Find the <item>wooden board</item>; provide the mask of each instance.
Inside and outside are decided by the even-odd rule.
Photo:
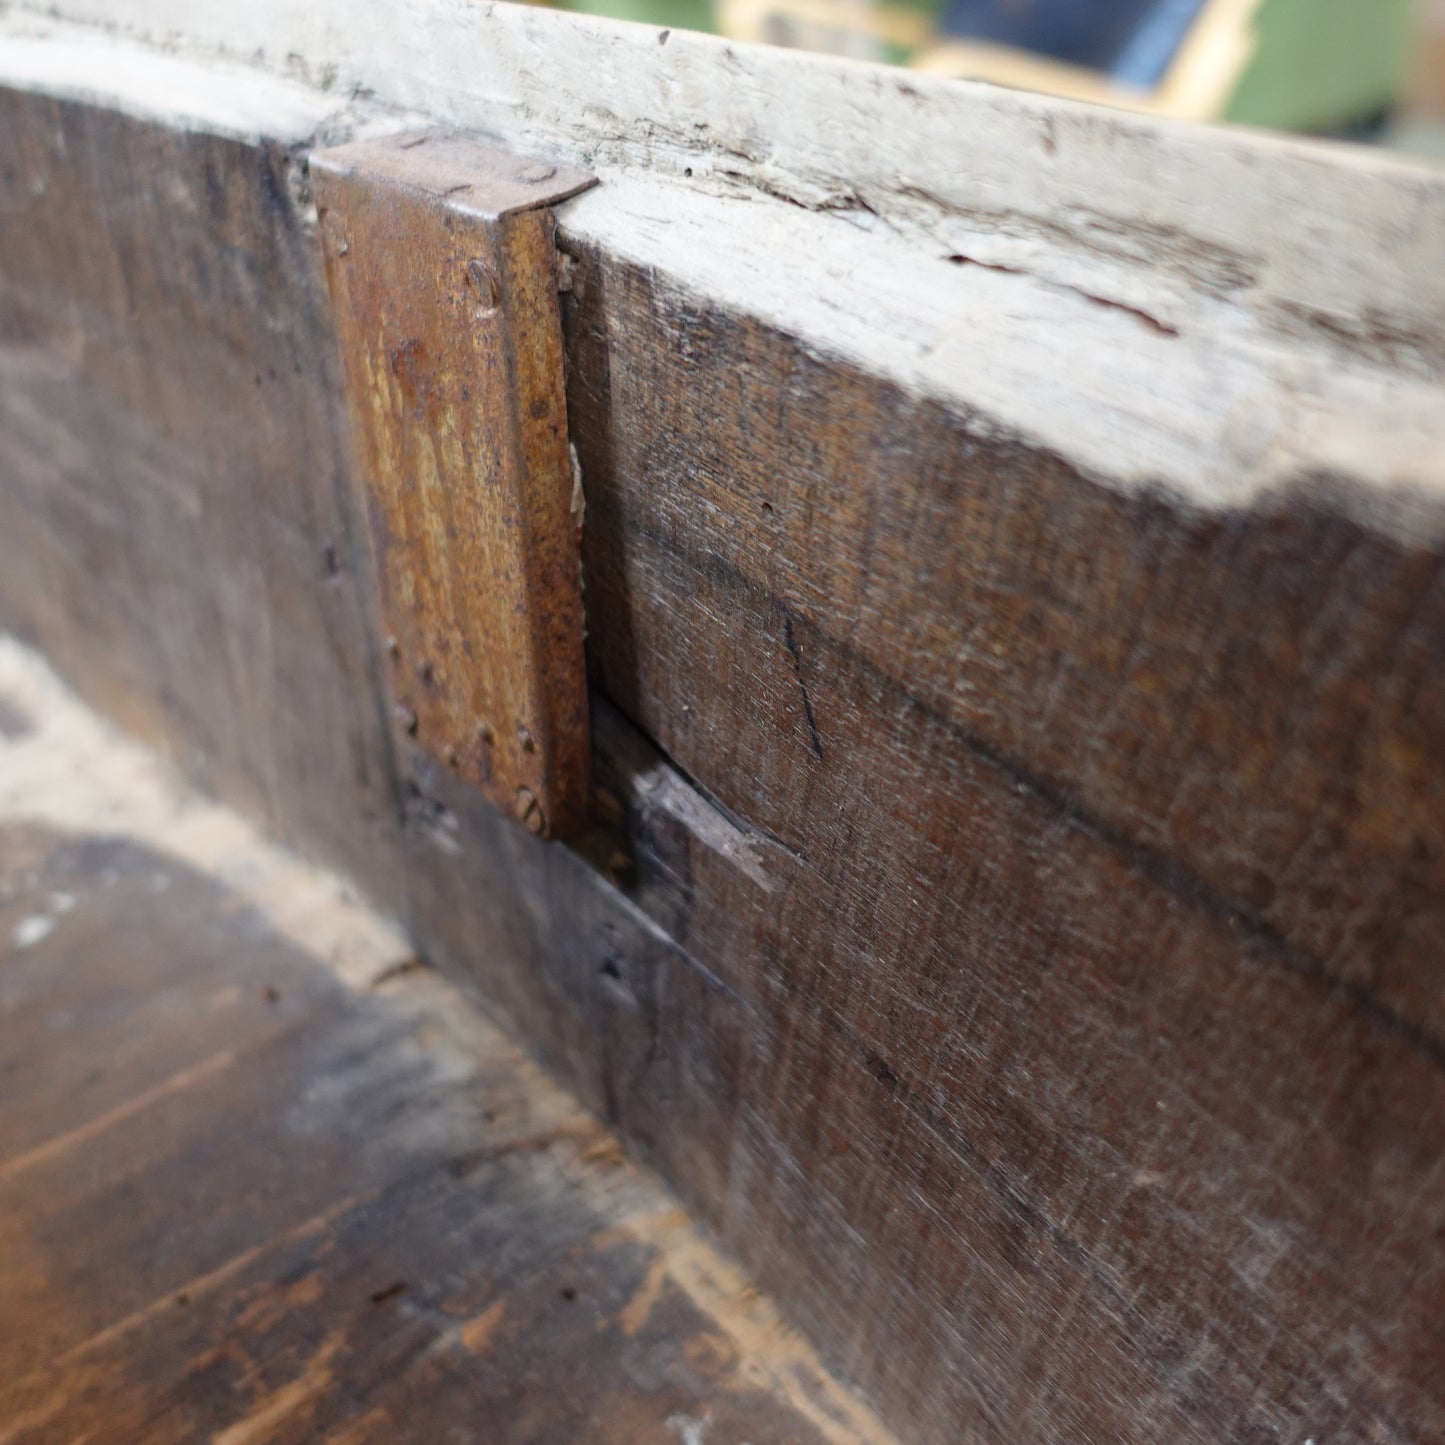
[[[9,1441],[394,1441],[603,1442],[684,1445],[707,1438],[775,1445],[888,1445],[889,1432],[835,1384],[753,1288],[710,1248],[672,1196],[623,1161],[620,1147],[373,917],[224,810],[198,799],[96,721],[13,645],[0,645],[0,693],[33,723],[25,738],[0,746],[0,1330],[0,1436]],[[311,898],[305,921],[281,932],[273,912],[282,879],[290,896]],[[313,946],[344,933],[354,942],[343,969]],[[45,769],[93,776],[86,787],[43,781]],[[217,840],[224,845],[215,868],[194,865]],[[363,941],[372,953],[369,970],[355,969]]]
[[[0,127],[7,137],[0,216],[0,308],[4,329],[0,407],[6,441],[0,462],[5,622],[63,658],[90,698],[179,761],[192,777],[264,818],[276,833],[362,873],[382,862],[397,816],[383,709],[359,701],[379,688],[372,592],[353,581],[370,570],[364,530],[349,501],[353,470],[320,249],[295,212],[294,167],[283,138],[262,146],[114,124],[113,115],[4,94]]]
[[[1419,262],[1439,239],[1440,183],[1238,140],[1140,132],[1058,111],[1063,147],[1122,146],[1109,200],[1047,242],[1014,214],[954,262],[845,215],[761,195],[739,203],[617,176],[561,210],[571,423],[589,503],[584,555],[594,696],[597,827],[570,851],[530,840],[424,753],[380,754],[404,825],[367,851],[354,846],[366,792],[332,787],[313,836],[408,917],[424,953],[474,988],[642,1154],[657,1163],[903,1435],[922,1440],[1436,1438],[1445,1428],[1439,1383],[1442,1195],[1436,1164],[1445,1119],[1436,964],[1441,916],[1440,489],[1428,418],[1439,402],[1437,275]],[[91,213],[92,270],[127,215],[174,236],[197,276],[216,246],[164,188],[133,185],[180,163],[237,187],[232,241],[261,275],[270,235],[305,235],[305,205],[274,204],[249,146],[24,99],[12,113],[27,146],[61,133]],[[86,348],[39,328],[6,361],[28,389],[48,375],[78,459],[67,491],[37,436],[6,420],[30,507],[13,509],[33,558],[2,598],[80,676],[99,666],[38,582],[85,530],[54,498],[89,498],[85,468],[142,497],[148,474],[124,461],[163,429],[146,413],[124,449],[90,420],[111,383]],[[314,800],[293,732],[202,656],[184,688],[131,679],[180,737],[244,715],[249,746]],[[357,709],[347,732],[385,738],[374,652],[328,668],[299,710]],[[1336,259],[1309,269],[1262,220],[1265,193],[1299,187]],[[111,651],[146,662],[143,570],[128,564],[106,578],[120,598]],[[304,404],[340,414],[334,371],[311,370],[284,401],[286,427],[305,428]],[[36,245],[6,268],[32,291],[88,295]],[[1184,208],[1225,174],[1255,177],[1226,224]],[[1044,164],[1033,140],[978,159],[995,188]],[[208,554],[214,580],[278,565],[245,540]],[[142,313],[125,324],[129,354],[167,358],[188,332],[152,333]],[[1099,219],[1157,181],[1153,230]],[[64,233],[65,210],[22,200],[32,234]],[[1401,224],[1388,269],[1362,238],[1392,214]],[[368,619],[364,571],[336,584]],[[191,344],[206,356],[214,330],[193,319]],[[239,353],[256,344],[246,318],[233,318]],[[283,269],[267,293],[291,299],[295,276]],[[444,91],[439,109],[493,104]],[[217,315],[191,282],[193,316]],[[82,305],[74,337],[100,331]],[[582,135],[583,113],[550,133]]]
[[[732,813],[752,822],[767,887],[716,857],[679,870],[687,894],[656,917],[758,1015],[734,1106],[715,1125],[730,1149],[728,1237],[785,1297],[799,1300],[903,1422],[940,1441],[966,1419],[987,1438],[1205,1439],[1250,1417],[1262,1431],[1433,1433],[1442,1417],[1433,1379],[1442,1283],[1433,1242],[1445,1202],[1430,1182],[1445,1120],[1438,982],[1442,940],[1438,674],[1445,626],[1437,544],[1402,545],[1302,496],[1220,518],[1099,488],[1050,459],[970,437],[955,419],[734,317],[664,288],[602,253],[580,252],[569,309],[577,382],[572,428],[589,482],[588,593],[602,688]],[[1373,1321],[1347,1356],[1330,1346],[1346,1298]],[[861,1317],[829,1312],[863,1289],[876,1306]],[[716,1034],[741,1027],[715,994]]]
[[[7,11],[5,68],[21,85],[118,106],[130,114],[199,125],[242,138],[284,133],[330,139],[354,123],[400,128],[421,116],[594,171],[609,189],[624,181],[665,182],[666,211],[703,196],[747,203],[752,227],[765,227],[774,201],[795,227],[814,215],[825,233],[893,238],[912,264],[867,269],[865,286],[819,267],[794,297],[839,347],[855,313],[886,334],[891,307],[868,306],[916,280],[933,296],[933,316],[951,328],[968,317],[944,293],[947,257],[963,253],[1157,314],[1226,304],[1208,331],[1218,346],[1235,324],[1262,318],[1275,333],[1408,351],[1437,342],[1445,309],[1445,273],[1435,264],[1444,199],[1434,174],[1377,152],[1177,123],[1005,89],[691,33],[632,27],[539,6],[498,3],[482,14],[464,0],[317,0],[303,9],[283,0],[27,0]],[[777,246],[766,269],[745,265],[733,279],[756,307],[789,257]],[[869,369],[901,369],[881,333]],[[1059,410],[1059,397],[1033,397],[1035,425]],[[174,38],[183,35],[203,74],[178,62]],[[1136,438],[1115,434],[1114,452],[1125,457]]]

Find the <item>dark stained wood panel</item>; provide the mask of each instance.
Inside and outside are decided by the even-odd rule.
[[[1050,458],[972,435],[964,420],[893,389],[613,257],[582,251],[567,306],[574,363],[572,428],[589,486],[588,593],[598,685],[756,834],[769,859],[770,893],[731,867],[689,873],[683,915],[643,902],[759,1015],[734,1138],[728,1237],[761,1275],[835,1338],[839,1356],[934,1439],[968,1419],[989,1438],[1207,1439],[1218,1430],[1432,1436],[1445,1426],[1436,1374],[1445,1283],[1436,1246],[1445,1211],[1433,1169],[1445,1132],[1440,1009],[1443,709],[1435,705],[1445,631],[1437,542],[1402,543],[1352,517],[1349,499],[1323,485],[1212,518],[1164,497],[1111,492]],[[826,1308],[862,1288],[878,1302],[861,1320]]]
[[[910,718],[931,720],[951,733],[956,754],[1096,836],[1171,890],[1237,925],[1438,1042],[1445,1029],[1438,963],[1445,952],[1445,703],[1439,665],[1445,628],[1445,505],[1437,498],[1352,496],[1347,480],[1309,476],[1248,510],[1207,512],[1179,498],[1109,488],[1024,445],[987,439],[963,417],[805,348],[742,314],[731,299],[691,296],[605,255],[581,255],[566,306],[574,367],[572,424],[589,489],[586,572],[601,687],[685,769],[740,814],[825,866],[854,843],[830,804],[844,774],[904,809],[930,807],[928,776],[907,755]]]
[[[397,818],[383,711],[377,704],[371,591],[355,581],[369,572],[364,536],[346,495],[354,477],[321,255],[297,202],[298,160],[285,148],[168,131],[98,110],[0,90],[0,430],[0,537],[5,538],[0,613],[6,627],[36,641],[107,712],[175,757],[189,775],[265,818],[273,830],[382,885],[395,872],[384,861]]]

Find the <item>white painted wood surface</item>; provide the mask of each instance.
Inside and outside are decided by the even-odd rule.
[[[1348,503],[1382,525],[1416,532],[1426,511],[1413,503],[1445,486],[1445,173],[1362,150],[1175,123],[909,72],[522,7],[443,0],[228,4],[215,0],[60,0],[61,22],[19,7],[0,24],[0,82],[144,110],[173,122],[300,143],[428,119],[485,132],[524,150],[588,163],[605,184],[562,209],[562,235],[606,245],[711,301],[768,318],[827,354],[843,356],[957,408],[974,426],[1054,450],[1108,485],[1165,487],[1213,508],[1339,475],[1357,480]]]

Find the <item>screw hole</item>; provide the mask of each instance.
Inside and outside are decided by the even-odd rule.
[[[466,273],[473,292],[483,312],[488,312],[496,308],[498,295],[495,279],[485,263],[478,259],[473,259],[467,264]]]
[[[534,794],[527,787],[519,787],[517,791],[515,801],[516,817],[535,836],[545,835],[547,824],[545,814],[540,803]]]

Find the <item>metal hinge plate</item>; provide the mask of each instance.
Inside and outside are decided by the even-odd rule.
[[[573,512],[552,204],[590,186],[591,177],[451,135],[426,132],[355,143],[313,154],[311,173],[365,491],[371,546],[379,581],[397,731],[539,835],[561,836],[582,824],[587,803],[589,744],[577,525]]]

